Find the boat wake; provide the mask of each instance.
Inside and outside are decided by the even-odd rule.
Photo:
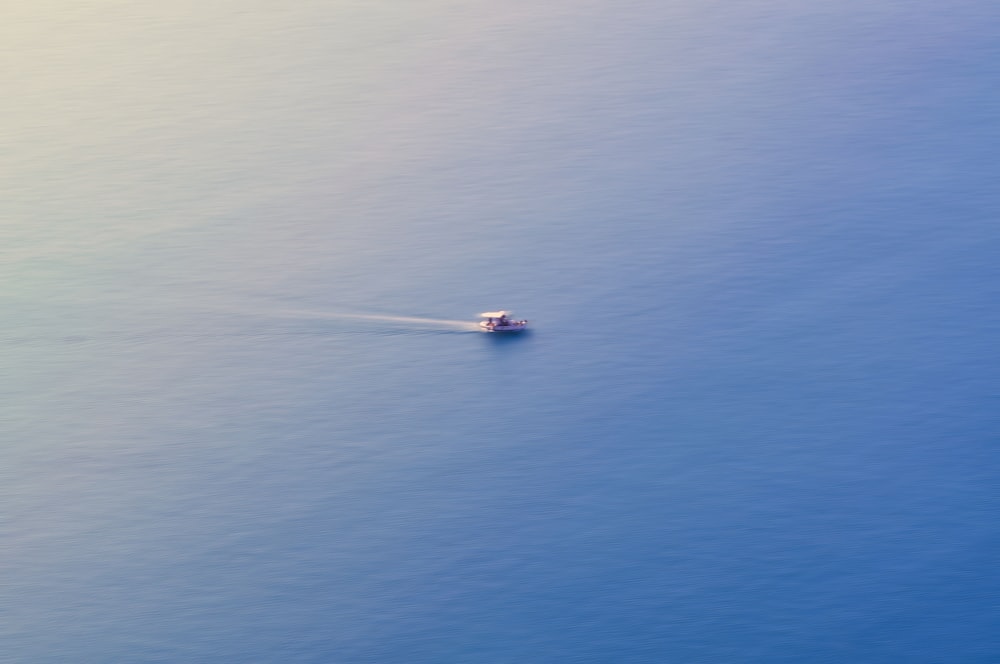
[[[461,320],[432,318],[424,317],[398,316],[374,314],[334,314],[333,317],[338,317],[359,320],[365,320],[415,326],[423,326],[452,329],[464,331],[478,331],[477,323]]]
[[[286,310],[274,313],[283,317],[305,318],[317,320],[345,320],[366,321],[392,324],[396,326],[403,326],[420,329],[445,329],[472,332],[480,331],[477,323],[464,320],[378,314],[368,314],[318,311],[312,310]]]

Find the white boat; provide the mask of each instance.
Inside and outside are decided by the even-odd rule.
[[[501,310],[481,313],[480,315],[484,320],[479,323],[480,328],[487,332],[518,332],[523,331],[527,327],[528,320],[515,320],[510,317],[510,312]]]

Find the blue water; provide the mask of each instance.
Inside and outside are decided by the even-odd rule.
[[[0,392],[0,661],[23,662],[991,662],[1000,661],[1000,416],[998,175],[1000,10],[985,1],[796,3],[605,3],[264,3],[34,3],[10,10],[5,25],[5,100],[2,112]],[[531,321],[532,332],[512,338],[471,331],[477,311],[507,307]]]

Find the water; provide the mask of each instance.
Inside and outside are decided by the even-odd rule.
[[[4,661],[561,662],[996,661],[998,513],[997,180],[996,9],[987,3],[851,2],[824,8],[774,2],[669,4],[640,1],[621,3],[261,3],[36,3],[6,10],[0,268],[5,316],[0,327],[3,573],[0,631]],[[475,332],[475,313],[503,306],[532,321],[532,331],[516,338]]]

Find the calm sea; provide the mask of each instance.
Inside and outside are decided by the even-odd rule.
[[[0,202],[0,662],[177,662],[1000,662],[1000,312],[1000,47],[998,6],[985,0],[836,2],[465,2],[44,0],[3,9]],[[509,307],[534,329],[515,338],[473,331],[477,312]]]

